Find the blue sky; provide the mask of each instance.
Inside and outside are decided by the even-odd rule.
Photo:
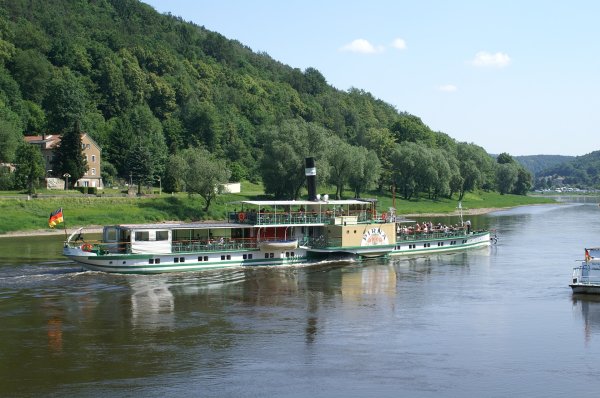
[[[600,22],[600,2],[575,0],[554,2],[533,0],[477,1],[473,0],[439,1],[372,1],[338,0],[305,1],[257,0],[143,0],[162,13],[170,13],[236,40],[258,52],[265,52],[275,59],[294,68],[314,67],[320,71],[331,85],[339,89],[359,88],[403,111],[416,115],[433,130],[444,132],[459,141],[476,143],[491,153],[507,152],[514,155],[556,154],[581,155],[600,149],[598,134],[600,129]]]

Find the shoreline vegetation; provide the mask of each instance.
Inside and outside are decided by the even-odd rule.
[[[55,229],[47,229],[12,231],[4,233],[0,233],[0,238],[18,237],[37,236],[65,235],[63,224],[59,224]],[[502,208],[479,208],[463,210],[463,216],[476,215],[482,215],[497,211],[507,210],[514,207],[506,207]],[[460,215],[458,211],[451,213],[428,213],[400,214],[399,216],[404,218],[419,217],[435,217],[456,216]],[[88,226],[83,226],[83,233],[102,233],[103,226],[97,225],[90,225]],[[73,227],[67,227],[67,235],[82,227],[81,225]],[[175,223],[181,221],[157,221],[157,223]],[[216,220],[203,220],[206,222],[213,222]]]
[[[228,204],[232,202],[255,199],[265,199],[262,185],[243,183],[242,194],[224,194],[211,206],[208,212],[203,211],[204,203],[200,197],[183,194],[174,195],[166,194],[159,195],[155,194],[139,197],[131,197],[108,191],[99,196],[63,195],[43,191],[36,199],[9,198],[0,194],[0,238],[5,237],[39,236],[48,235],[65,235],[64,224],[58,224],[54,230],[48,227],[48,214],[62,207],[68,235],[82,226],[85,233],[100,233],[103,225],[172,222],[206,222],[226,219],[227,212],[235,210],[236,205]],[[405,200],[373,192],[364,196],[378,199],[378,211],[383,212],[395,206],[397,215],[405,218],[459,216],[458,201],[454,199],[442,199],[434,201],[425,198]],[[557,203],[555,198],[541,196],[501,195],[497,193],[480,191],[466,194],[462,201],[463,215],[480,215],[525,205],[548,204]],[[352,197],[351,193],[347,191],[345,198]]]

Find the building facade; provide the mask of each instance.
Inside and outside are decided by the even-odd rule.
[[[101,149],[95,141],[86,133],[81,133],[82,151],[87,161],[88,168],[83,177],[78,180],[75,185],[77,187],[94,187],[102,189],[103,185],[101,174]],[[53,174],[52,169],[52,165],[56,150],[61,140],[60,135],[42,135],[40,136],[26,136],[25,139],[30,144],[39,146],[45,162],[46,174],[46,183],[48,188],[53,188],[62,189],[62,185],[56,183],[57,178],[50,178]],[[63,176],[56,176],[60,178]]]

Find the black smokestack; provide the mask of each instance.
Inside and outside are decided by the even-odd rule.
[[[309,157],[305,159],[306,166],[305,173],[307,182],[308,194],[308,201],[317,201],[316,192],[316,171],[315,162],[313,157]]]

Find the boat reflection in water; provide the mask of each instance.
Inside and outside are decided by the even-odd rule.
[[[573,308],[576,312],[580,308],[584,324],[584,334],[586,343],[590,342],[594,334],[600,334],[600,296],[596,295],[578,294],[573,294]]]
[[[145,329],[156,329],[163,328],[172,329],[174,324],[174,313],[175,301],[168,282],[167,278],[140,278],[136,277],[128,280],[132,290],[131,297],[131,321],[133,326]]]

